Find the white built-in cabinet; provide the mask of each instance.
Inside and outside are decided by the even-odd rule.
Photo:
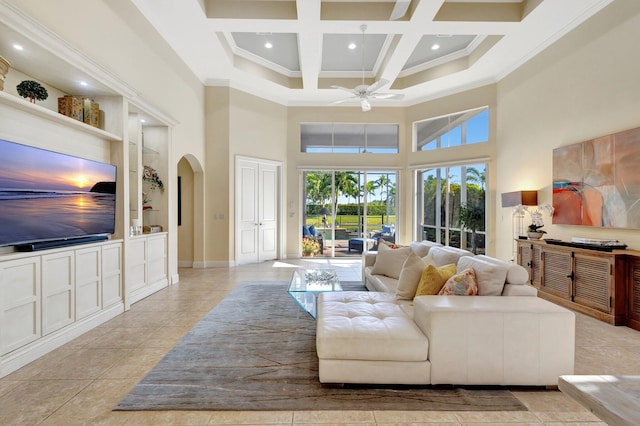
[[[168,285],[167,270],[167,233],[156,233],[133,237],[129,243],[132,253],[127,266],[127,278],[129,287],[131,303],[134,303]]]
[[[1,377],[43,354],[123,312],[122,287],[123,282],[122,259],[122,240],[113,240],[108,242],[55,249],[32,253],[17,253],[4,255],[0,263],[0,369]]]
[[[7,25],[42,48],[42,54],[50,58],[51,66],[44,72],[38,66],[21,65],[24,69],[10,68],[7,78],[13,71],[55,89],[49,95],[54,99],[65,94],[83,96],[82,88],[72,86],[73,82],[67,75],[86,75],[101,85],[92,97],[104,113],[100,129],[57,113],[54,102],[35,104],[5,90],[0,92],[0,138],[93,160],[117,165],[116,228],[110,239],[103,242],[24,253],[13,252],[10,248],[0,247],[0,377],[5,375],[130,308],[131,304],[169,285],[169,260],[168,249],[171,245],[169,202],[172,185],[169,164],[172,126],[176,124],[173,119],[138,97],[135,91],[103,67],[96,67],[93,61],[65,42],[12,9],[0,13],[0,27]],[[165,191],[151,190],[141,177],[145,165],[154,167],[163,182]],[[135,219],[145,226],[158,225],[163,231],[133,236],[129,229]],[[55,88],[45,79],[48,74],[58,83]]]

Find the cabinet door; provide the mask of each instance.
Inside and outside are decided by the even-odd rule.
[[[537,288],[541,288],[542,278],[542,247],[538,245],[533,244],[531,248],[531,261],[530,272],[531,284]]]
[[[572,289],[572,283],[571,279],[572,273],[572,259],[571,252],[563,252],[551,250],[543,248],[541,253],[542,265],[542,273],[540,290],[571,301]]]
[[[74,260],[74,251],[66,251],[42,256],[42,334],[46,335],[63,327],[74,322],[74,279],[75,275]]]
[[[40,278],[40,257],[33,257],[22,259],[0,263],[0,356],[38,339],[41,335],[40,296],[41,283]]]
[[[133,238],[129,243],[129,248],[126,254],[127,258],[127,268],[126,281],[127,295],[146,286],[146,264],[147,238],[140,237],[138,238]]]
[[[531,268],[533,256],[532,257],[533,251],[533,246],[529,243],[517,241],[517,245],[518,249],[517,258],[517,263],[527,269],[529,273],[529,282],[532,283],[532,273]]]
[[[635,329],[640,330],[640,259],[634,259],[629,261],[628,284],[628,303],[627,318],[629,322],[629,325]]]
[[[76,250],[76,292],[75,299],[76,321],[101,310],[102,304],[101,273],[101,248],[99,246]]]
[[[103,245],[102,250],[102,305],[104,309],[118,303],[122,302],[122,247],[119,242],[118,244]]]
[[[582,305],[588,306],[607,313],[611,313],[611,299],[610,299],[613,283],[613,263],[612,258],[589,255],[582,253],[574,253],[574,301]]]
[[[150,236],[148,240],[148,255],[147,259],[148,275],[148,285],[157,283],[167,279],[167,272],[166,259],[167,255],[166,250],[166,234],[161,234],[163,235]]]

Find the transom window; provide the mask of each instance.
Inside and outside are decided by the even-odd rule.
[[[479,108],[416,122],[414,126],[415,134],[415,151],[424,151],[478,143],[488,142],[489,138],[489,120],[488,107]]]
[[[301,124],[301,152],[312,153],[398,153],[399,138],[398,137],[398,124],[367,124],[357,123],[353,124],[337,123],[312,123],[308,124]]]

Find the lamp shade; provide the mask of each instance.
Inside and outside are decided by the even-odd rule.
[[[501,196],[502,207],[511,207],[519,205],[532,206],[537,206],[537,190],[528,190],[526,191],[517,191],[505,193],[502,193]]]
[[[323,215],[327,215],[332,213],[325,207],[322,207],[319,211],[319,214]]]

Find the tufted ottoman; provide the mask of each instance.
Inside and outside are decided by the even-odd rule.
[[[319,360],[319,381],[325,383],[419,384],[430,384],[430,364],[427,358],[429,346],[428,340],[410,317],[403,310],[393,293],[363,292],[321,293],[318,298],[317,327],[316,343]]]

